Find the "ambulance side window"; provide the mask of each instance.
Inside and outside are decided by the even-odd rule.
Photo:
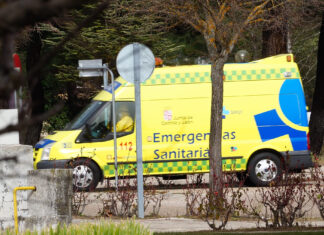
[[[84,128],[84,129],[78,138],[76,142],[81,143],[94,142],[98,142],[105,141],[113,139],[113,128],[112,103],[108,101],[105,105],[100,108],[87,123]],[[121,102],[116,102],[116,134],[117,138],[123,136],[128,135],[134,132],[135,112],[135,106],[134,102],[119,101]]]
[[[87,122],[84,133],[86,139],[95,140],[101,140],[106,138],[110,131],[109,123],[111,122],[111,103],[109,102],[110,103],[106,102],[108,103],[102,107],[94,116],[94,117]]]
[[[135,112],[134,102],[116,102],[116,132],[119,133],[126,133],[133,132],[134,128],[134,124]],[[113,132],[113,127],[111,131]]]

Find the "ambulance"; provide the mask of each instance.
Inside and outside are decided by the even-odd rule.
[[[247,63],[226,64],[224,68],[224,91],[222,145],[222,166],[224,172],[235,172],[246,176],[253,185],[265,186],[279,177],[285,169],[297,171],[313,166],[309,150],[307,113],[304,94],[299,71],[292,54],[283,54]],[[141,85],[142,133],[142,149],[144,176],[176,176],[205,173],[209,171],[209,148],[211,105],[211,65],[185,65],[183,66],[168,66],[156,68],[152,76]],[[107,90],[103,90],[94,97],[91,103],[62,130],[56,132],[37,143],[34,149],[34,167],[38,169],[59,168],[73,168],[73,185],[76,190],[92,190],[102,179],[115,177],[114,144],[112,125],[112,90],[110,86]],[[136,176],[136,148],[134,86],[120,77],[115,81],[117,132],[117,169],[120,176]],[[118,121],[120,113],[119,107],[126,107],[132,123],[123,131],[118,130]]]

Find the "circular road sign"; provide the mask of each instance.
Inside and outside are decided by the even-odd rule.
[[[138,75],[141,83],[150,77],[154,70],[155,66],[155,58],[152,52],[149,48],[142,44],[138,43],[132,43],[122,48],[118,54],[116,63],[119,74],[127,81],[134,84],[136,74]]]

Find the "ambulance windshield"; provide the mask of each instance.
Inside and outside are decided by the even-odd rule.
[[[93,101],[84,108],[83,109],[72,121],[65,126],[64,130],[72,130],[81,129],[93,115],[95,113],[107,102],[99,101]]]

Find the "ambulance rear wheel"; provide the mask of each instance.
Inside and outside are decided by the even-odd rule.
[[[73,190],[76,191],[91,191],[95,189],[99,181],[100,177],[100,170],[94,162],[89,159],[78,159],[74,161],[71,164],[73,168]]]
[[[280,160],[278,156],[272,153],[267,152],[263,152],[258,154],[253,157],[249,163],[248,168],[248,179],[253,185],[258,186],[267,186],[273,181],[275,181],[281,176],[282,172],[282,165]]]

